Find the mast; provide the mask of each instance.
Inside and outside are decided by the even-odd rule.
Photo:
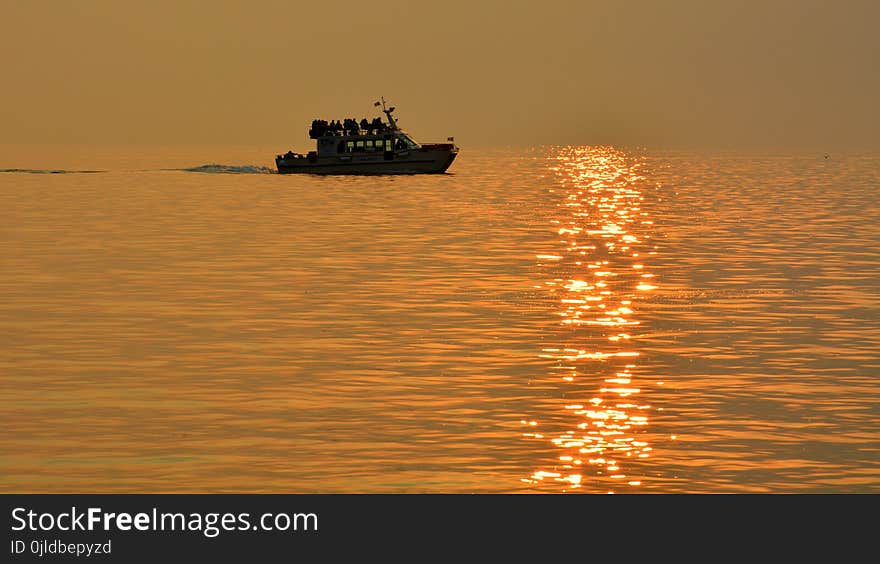
[[[389,108],[386,107],[386,102],[383,95],[381,98],[382,111],[386,116],[388,120],[389,124],[391,130],[398,130],[397,122],[391,115],[395,108],[393,106]],[[379,106],[379,101],[375,105]]]

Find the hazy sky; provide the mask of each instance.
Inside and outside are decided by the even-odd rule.
[[[690,0],[468,1],[270,0],[240,1],[1,0],[0,47],[2,66],[0,97],[0,143],[278,144],[280,148],[309,148],[306,132],[311,119],[374,116],[371,103],[382,94],[397,107],[401,125],[421,141],[442,140],[453,134],[460,146],[607,143],[656,147],[751,147],[880,148],[880,1],[738,1]]]

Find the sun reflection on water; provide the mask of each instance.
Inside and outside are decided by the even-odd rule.
[[[538,286],[550,295],[560,322],[560,331],[549,338],[559,338],[559,345],[542,348],[539,356],[550,364],[550,377],[560,383],[562,396],[583,398],[562,403],[562,428],[542,433],[540,420],[523,420],[524,436],[533,440],[549,440],[559,451],[558,458],[521,480],[533,487],[570,491],[635,491],[647,478],[638,472],[653,452],[647,433],[652,406],[644,401],[638,363],[640,354],[635,345],[639,330],[638,305],[659,287],[647,259],[656,253],[649,214],[642,208],[644,178],[638,172],[641,163],[610,147],[564,148],[556,156],[555,172],[558,186],[552,193],[561,195],[557,213],[552,222],[560,238],[556,252],[535,255],[541,271],[547,278]]]

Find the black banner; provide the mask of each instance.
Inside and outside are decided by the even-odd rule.
[[[2,496],[8,534],[5,549],[9,562],[48,561],[179,562],[291,562],[307,557],[324,561],[338,561],[358,554],[370,560],[392,558],[396,561],[432,561],[440,554],[462,561],[474,560],[474,547],[499,556],[529,550],[537,554],[560,551],[630,553],[641,550],[691,550],[711,538],[736,547],[743,542],[779,544],[785,539],[797,539],[791,550],[831,538],[832,526],[849,523],[844,530],[856,538],[870,523],[852,517],[874,507],[875,496],[709,496],[663,495],[650,496],[560,495],[50,495],[9,495]]]

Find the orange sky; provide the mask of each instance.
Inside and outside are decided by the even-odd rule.
[[[0,90],[0,143],[190,143],[307,145],[306,130],[311,119],[371,115],[373,101],[382,94],[398,107],[400,123],[420,140],[441,140],[452,134],[462,146],[607,143],[656,147],[806,147],[823,149],[880,147],[880,64],[879,3],[871,1],[672,1],[544,0],[406,2],[259,0],[253,2],[165,0],[138,3],[98,0],[52,3],[8,0],[0,20],[3,84]]]

